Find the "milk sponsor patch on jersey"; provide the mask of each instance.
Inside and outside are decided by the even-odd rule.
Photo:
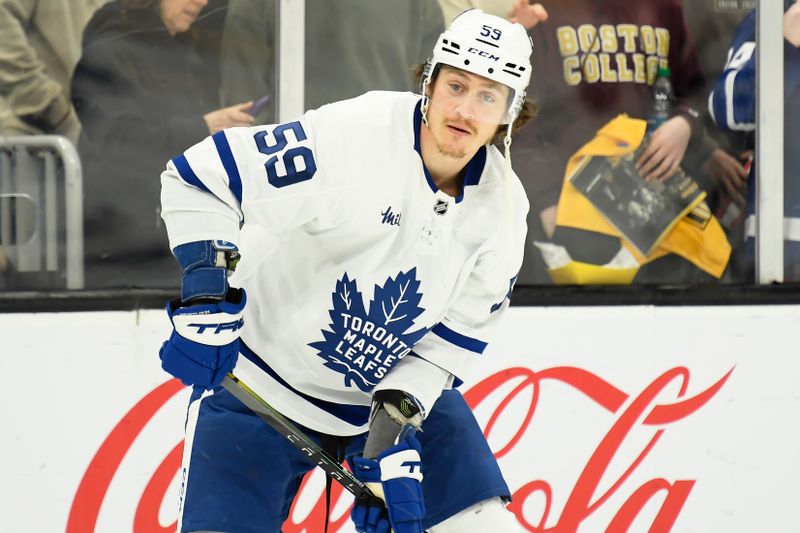
[[[425,309],[419,306],[422,296],[419,291],[420,283],[416,276],[417,272],[415,267],[407,272],[401,272],[394,278],[388,277],[383,285],[376,285],[367,311],[364,306],[363,296],[358,288],[356,280],[351,280],[346,272],[337,282],[332,297],[332,302],[330,330],[320,330],[325,340],[308,344],[319,351],[317,355],[325,360],[325,366],[343,374],[345,386],[350,387],[354,385],[365,392],[370,391],[398,361],[407,355],[415,344],[428,332],[428,328],[420,328],[409,332],[414,325],[414,321]]]

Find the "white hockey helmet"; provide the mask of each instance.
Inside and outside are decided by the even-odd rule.
[[[523,26],[486,13],[479,9],[470,9],[459,14],[452,22],[449,28],[441,34],[434,48],[432,58],[426,63],[423,75],[423,94],[438,66],[444,64],[476,74],[508,86],[513,93],[510,99],[510,104],[502,123],[509,124],[514,121],[523,104],[532,69],[530,61],[533,44],[531,39]]]

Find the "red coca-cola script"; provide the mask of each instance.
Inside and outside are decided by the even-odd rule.
[[[517,367],[500,371],[484,379],[463,395],[472,409],[489,407],[490,414],[484,426],[484,435],[491,437],[493,429],[515,399],[531,396],[526,412],[519,419],[510,439],[494,451],[499,460],[512,451],[531,428],[537,410],[547,406],[547,398],[541,396],[542,384],[549,381],[565,386],[572,392],[606,410],[612,421],[606,434],[600,439],[560,510],[553,508],[553,480],[536,479],[535,471],[531,473],[531,479],[514,490],[512,502],[509,507],[529,532],[573,533],[612,497],[646,459],[668,428],[691,416],[712,400],[730,377],[732,369],[700,392],[687,397],[691,372],[685,367],[672,368],[657,377],[634,395],[628,394],[593,373],[574,367],[556,367],[538,371]],[[91,461],[78,487],[69,515],[66,533],[85,533],[94,530],[105,498],[113,478],[137,436],[163,405],[183,388],[177,380],[170,380],[155,389],[136,404],[111,431]],[[660,506],[652,522],[650,531],[669,532],[690,495],[696,479],[670,479],[665,471],[663,476],[648,480],[624,496],[623,503],[610,514],[613,518],[604,526],[606,533],[625,533],[645,506],[658,495]],[[172,502],[177,497],[168,489],[181,465],[182,443],[178,443],[167,454],[153,473],[137,504],[132,528],[135,533],[161,533],[175,530],[176,523],[162,525],[159,521],[159,509],[164,501]],[[305,481],[299,489],[303,497],[312,496],[313,506],[301,514],[294,506],[283,529],[285,533],[299,533],[322,530],[326,512],[325,496],[321,489],[315,488],[319,495],[304,493],[310,490]],[[620,450],[633,430],[647,429],[653,434],[640,451],[620,456]],[[544,502],[541,514],[533,520],[522,513],[526,501],[533,496]],[[612,484],[601,489],[601,481],[608,472],[612,460],[627,465]],[[347,525],[349,515],[331,517],[329,531],[335,533]],[[331,510],[341,498],[350,496],[334,483],[331,498]],[[664,403],[662,397],[677,388],[678,392],[672,402]],[[496,391],[507,389],[511,390],[498,401]]]

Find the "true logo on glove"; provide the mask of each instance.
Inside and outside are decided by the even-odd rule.
[[[410,468],[409,469],[409,474],[413,474],[415,469],[416,468],[420,470],[421,470],[421,465],[422,467],[421,461],[405,461],[401,463],[401,466]]]
[[[229,322],[220,323],[216,324],[212,323],[208,324],[193,323],[186,326],[189,327],[197,328],[197,334],[203,334],[208,329],[213,329],[213,334],[219,334],[224,331],[229,331],[234,332],[242,328],[244,322],[242,318]]]

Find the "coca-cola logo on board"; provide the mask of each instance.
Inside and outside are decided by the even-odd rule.
[[[576,480],[567,485],[559,480],[538,479],[534,460],[527,481],[513,488],[513,500],[509,507],[526,530],[534,532],[573,533],[600,508],[610,505],[611,498],[648,458],[666,431],[694,414],[714,398],[730,377],[733,368],[700,392],[687,397],[691,372],[685,367],[672,368],[657,377],[635,394],[629,394],[589,371],[574,367],[556,367],[537,371],[515,366],[484,378],[464,394],[470,407],[491,413],[483,424],[484,432],[491,441],[499,420],[503,420],[504,434],[511,436],[495,448],[495,454],[503,467],[503,458],[510,454],[531,431],[537,412],[545,407],[555,409],[542,394],[542,385],[549,382],[563,386],[579,399],[588,401],[609,413],[610,426],[598,441]],[[94,531],[111,483],[132,443],[160,409],[184,387],[176,380],[169,380],[146,395],[115,426],[95,454],[80,483],[71,506],[66,533],[83,533]],[[657,499],[659,507],[651,520],[650,531],[669,532],[690,496],[696,479],[670,479],[668,471],[651,479],[612,501],[624,503],[604,513],[612,518],[603,526],[606,533],[626,532],[645,506]],[[165,525],[159,522],[159,511],[163,505],[174,507],[175,496],[169,488],[180,468],[183,443],[179,441],[166,455],[152,474],[136,505],[132,527],[135,533],[175,532],[176,522]],[[294,506],[283,529],[285,533],[320,532],[326,515],[324,491],[317,485],[309,485],[308,476],[301,486],[298,499],[313,502],[301,511]],[[644,446],[633,451],[623,447],[633,431],[648,431]],[[328,531],[334,533],[348,526],[348,513],[333,517]],[[531,497],[544,502],[538,516],[532,517],[523,510]],[[331,510],[343,498],[352,498],[335,483],[331,495]],[[530,398],[523,413],[508,416],[509,405],[519,403],[519,398]],[[570,487],[567,494],[559,495],[564,504],[554,509],[554,487]],[[610,474],[615,481],[601,484]],[[673,401],[665,402],[664,395],[674,396]]]

